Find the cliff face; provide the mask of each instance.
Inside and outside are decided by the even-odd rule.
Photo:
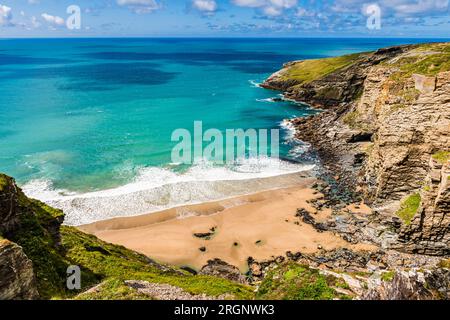
[[[399,238],[400,243],[404,245],[404,249],[410,252],[416,252],[428,254],[445,255],[449,255],[450,231],[450,164],[443,164],[432,159],[430,162],[430,172],[426,180],[426,185],[421,191],[422,203],[410,224],[403,227],[400,233]]]
[[[39,297],[36,284],[32,263],[24,253],[21,247],[7,240],[0,240],[0,300],[24,300],[35,299]]]
[[[353,62],[344,67],[313,79],[287,87],[283,83],[290,83],[286,76],[295,74],[297,78],[306,62],[297,62],[289,65],[268,80],[265,87],[284,90],[287,97],[327,109],[322,113],[309,119],[293,119],[298,138],[310,142],[324,161],[325,166],[340,176],[340,182],[362,194],[365,201],[373,205],[383,215],[400,217],[402,222],[396,247],[408,252],[444,255],[449,255],[449,212],[448,167],[450,144],[450,43],[395,47],[356,56]],[[439,163],[433,158],[439,158]]]

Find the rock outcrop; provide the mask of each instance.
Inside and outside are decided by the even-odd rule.
[[[7,240],[0,238],[0,300],[27,300],[39,298],[35,277],[31,260],[26,256],[21,247]]]
[[[414,271],[416,270],[395,272],[391,279],[384,281],[380,279],[369,281],[368,290],[360,297],[364,300],[430,300],[443,299],[448,300],[450,297],[450,270],[446,269],[435,269],[424,272]]]
[[[64,261],[61,245],[60,227],[64,217],[61,211],[49,207],[39,201],[27,198],[22,191],[16,184],[13,178],[0,174],[0,236],[6,238],[0,248],[0,267],[3,273],[0,279],[0,297],[7,299],[34,299],[54,285],[62,283],[61,278],[65,276],[65,269],[68,265]]]
[[[5,175],[0,175],[0,233],[5,234],[12,233],[19,228],[20,224],[20,219],[21,213],[18,209],[18,194],[17,187],[13,180],[9,177]]]
[[[450,146],[450,43],[431,44],[395,47],[357,56],[351,64],[319,78],[293,85],[286,76],[291,68],[297,68],[295,75],[301,74],[302,63],[296,62],[286,65],[284,69],[269,79],[264,87],[284,90],[286,97],[325,109],[323,113],[307,118],[290,120],[297,130],[297,138],[310,143],[323,161],[325,171],[331,176],[339,176],[337,184],[352,191],[355,200],[363,199],[388,221],[402,210],[402,219],[397,241],[392,241],[392,246],[406,252],[448,256],[450,247],[449,236],[449,214],[448,169]],[[408,198],[414,195],[419,199],[418,207],[411,206]],[[441,166],[431,159],[440,154]]]
[[[422,191],[422,204],[417,213],[412,220],[410,224],[403,227],[399,236],[399,240],[404,243],[407,251],[427,254],[446,255],[450,255],[450,177],[450,163],[441,164],[433,159],[430,160],[430,172],[427,178],[427,182],[426,186]]]
[[[55,246],[60,246],[60,238],[59,229],[64,220],[64,216],[62,211],[55,209],[49,207],[39,201],[27,198],[20,188],[19,189],[13,178],[0,174],[0,234],[9,239],[14,240],[19,233],[27,231],[31,224],[36,224],[36,227],[42,228],[44,232],[50,236],[54,242]]]
[[[240,283],[244,284],[247,283],[246,278],[243,276],[238,268],[227,263],[219,259],[209,260],[208,264],[203,267],[199,273],[201,275],[207,275],[226,279]]]
[[[352,55],[347,57],[353,60],[350,64],[333,72],[308,82],[302,82],[295,79],[289,79],[288,73],[291,68],[297,67],[302,68],[302,64],[309,61],[298,61],[285,64],[284,68],[267,79],[262,85],[264,88],[284,91],[286,98],[297,100],[308,104],[322,108],[332,108],[344,102],[351,102],[361,94],[367,74],[367,69],[378,64],[403,52],[405,47],[400,46],[385,49],[381,49],[374,53]]]

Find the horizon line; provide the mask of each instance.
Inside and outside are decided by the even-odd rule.
[[[42,36],[44,37],[37,36],[39,37],[0,37],[0,40],[41,39],[266,39],[270,40],[279,39],[368,39],[366,40],[373,39],[375,40],[380,39],[425,39],[450,40],[450,36],[445,37],[417,36],[379,36],[375,37],[365,36],[311,36],[280,36],[276,37],[272,36],[201,36],[85,36],[87,37],[81,36],[52,37]]]

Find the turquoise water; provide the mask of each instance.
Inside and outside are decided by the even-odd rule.
[[[202,121],[205,128],[229,129],[233,128],[278,129],[283,119],[315,113],[310,108],[290,102],[272,102],[268,99],[277,97],[278,93],[262,89],[255,85],[280,68],[284,62],[300,59],[319,58],[369,50],[395,44],[418,42],[421,40],[355,39],[96,39],[0,40],[0,171],[16,177],[20,184],[33,196],[47,200],[60,196],[72,196],[129,186],[138,182],[160,187],[167,183],[174,184],[189,181],[240,179],[240,172],[245,179],[261,178],[294,171],[292,167],[280,171],[272,166],[246,170],[222,170],[209,164],[194,168],[178,168],[171,163],[171,152],[175,143],[171,141],[171,133],[178,128],[193,129],[193,121]],[[292,153],[293,145],[289,143],[289,132],[284,129],[281,157],[302,162],[301,153]],[[192,193],[185,202],[196,200]],[[141,185],[138,192],[147,188]]]

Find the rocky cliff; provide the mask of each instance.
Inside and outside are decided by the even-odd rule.
[[[450,150],[450,43],[429,44],[394,47],[357,55],[345,56],[345,63],[335,58],[289,63],[279,72],[270,77],[263,86],[271,89],[284,90],[285,96],[326,110],[322,113],[309,118],[291,120],[297,130],[297,137],[310,143],[322,159],[326,169],[339,179],[338,183],[354,191],[355,198],[359,195],[387,220],[397,216],[402,220],[391,246],[407,252],[440,255],[450,255],[449,230],[450,226],[449,211],[449,174],[448,169]]]
[[[0,240],[0,300],[18,299],[23,300],[35,299],[39,297],[36,284],[32,263],[30,259],[26,256],[21,247],[5,239]]]

